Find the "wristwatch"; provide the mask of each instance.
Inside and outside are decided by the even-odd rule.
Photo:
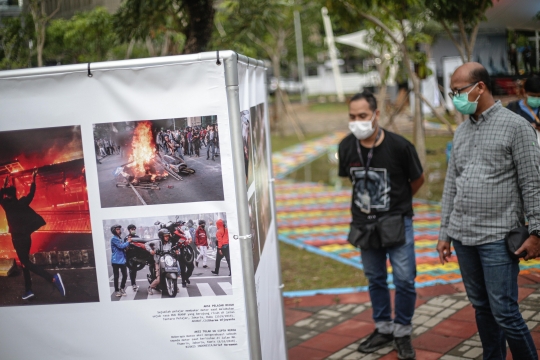
[[[530,235],[533,235],[539,238],[540,238],[540,230],[534,230],[530,232]]]

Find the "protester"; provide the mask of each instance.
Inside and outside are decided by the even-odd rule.
[[[179,262],[179,271],[182,281],[182,287],[186,288],[190,281],[189,279],[193,272],[194,268],[193,259],[190,261],[186,261],[185,255],[181,253],[177,258]],[[176,242],[189,247],[192,241],[189,233],[189,229],[185,225],[185,221],[180,221],[173,234]]]
[[[510,110],[523,117],[532,124],[536,131],[538,140],[540,143],[540,76],[534,75],[525,80],[523,87],[524,99],[522,99],[509,103],[507,107]]]
[[[134,267],[129,268],[129,275],[131,283],[132,288],[134,292],[137,292],[138,288],[136,284],[136,280],[137,270],[136,266],[132,266]],[[136,233],[136,226],[133,224],[131,224],[127,226],[128,234],[124,239],[125,242],[132,239],[139,238],[140,238]]]
[[[217,140],[217,135],[215,131],[215,126],[212,125],[207,133],[207,145],[208,143],[207,150],[207,159],[205,160],[209,160],[210,154],[210,149],[212,149],[211,152],[212,156],[212,160],[215,161],[215,156]]]
[[[17,191],[13,177],[11,186],[8,186],[10,175],[6,176],[2,189],[0,189],[0,206],[4,209],[9,229],[11,235],[12,243],[23,269],[23,273],[25,285],[25,292],[22,297],[23,301],[33,297],[31,271],[55,286],[62,296],[66,296],[66,291],[63,283],[60,274],[53,275],[33,263],[29,258],[32,241],[31,237],[34,232],[46,224],[45,220],[29,206],[35,196],[37,170],[33,171],[29,194],[17,199]]]
[[[159,290],[158,287],[160,283],[160,275],[159,260],[160,254],[159,256],[158,252],[163,251],[170,251],[172,247],[172,244],[170,240],[171,234],[169,230],[165,229],[160,229],[158,233],[159,240],[150,241],[145,244],[146,250],[150,252],[150,254],[154,255],[156,276],[154,280],[150,285],[147,290],[149,295],[153,295],[153,290]]]
[[[205,227],[206,223],[205,220],[199,220],[199,226],[195,233],[196,243],[199,254],[196,259],[195,263],[197,267],[201,258],[203,262],[203,268],[207,268],[207,258],[208,240],[208,236]]]
[[[125,287],[127,279],[126,261],[125,250],[129,245],[132,241],[130,237],[128,237],[127,241],[123,241],[120,236],[122,231],[121,225],[114,225],[110,228],[113,235],[111,239],[111,262],[113,270],[114,280],[115,294],[117,297],[126,296]],[[118,284],[120,270],[122,274],[122,278],[120,288]]]
[[[500,101],[495,102],[492,93],[489,74],[480,63],[469,62],[457,68],[451,78],[451,97],[457,111],[471,116],[456,129],[443,192],[441,224],[437,249],[441,263],[446,263],[451,255],[451,242],[455,249],[467,295],[475,309],[477,326],[482,344],[484,359],[506,359],[506,342],[509,345],[513,358],[523,360],[538,359],[537,351],[529,330],[519,311],[517,278],[519,271],[519,262],[509,254],[504,239],[510,230],[524,224],[526,215],[529,222],[528,230],[530,235],[516,254],[526,251],[525,259],[532,259],[540,255],[540,151],[534,130],[524,118],[503,107]]]
[[[214,251],[215,253],[217,245],[217,242],[216,235],[217,231],[217,227],[214,224],[212,220],[210,220],[209,223],[208,231],[209,241],[209,245]]]
[[[365,274],[369,282],[369,292],[373,308],[373,317],[376,327],[375,331],[359,345],[358,352],[371,353],[393,342],[399,359],[415,359],[415,352],[411,344],[412,322],[416,299],[415,283],[416,269],[414,245],[412,196],[417,192],[424,182],[423,170],[414,146],[403,137],[381,128],[379,124],[379,112],[374,94],[365,91],[352,96],[349,105],[349,127],[352,133],[343,139],[339,146],[339,176],[347,177],[353,182],[353,192],[351,210],[353,218],[349,240],[361,248],[361,257]],[[393,319],[390,295],[387,282],[387,256],[393,268],[393,280],[396,290],[394,311],[395,315]]]
[[[218,229],[216,234],[217,238],[218,255],[217,256],[215,266],[215,270],[211,271],[214,275],[219,275],[220,264],[223,257],[225,257],[227,264],[229,268],[229,276],[231,276],[230,256],[229,247],[229,240],[228,231],[224,222],[221,218],[216,223]]]

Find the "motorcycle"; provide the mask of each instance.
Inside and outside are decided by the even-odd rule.
[[[146,250],[145,245],[147,242],[152,240],[138,238],[133,238],[131,243],[126,249],[126,265],[130,270],[134,270],[138,271],[142,270],[146,266],[148,266],[150,273],[146,276],[150,284],[156,278],[155,269],[155,261],[153,256]]]
[[[164,293],[165,293],[170,297],[175,297],[177,293],[178,289],[177,278],[178,278],[179,266],[178,262],[176,258],[176,254],[177,246],[173,246],[170,250],[165,251],[161,250],[156,250],[156,253],[159,257],[159,263],[160,285]]]

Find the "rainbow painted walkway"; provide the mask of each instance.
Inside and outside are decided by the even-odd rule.
[[[358,249],[349,244],[346,240],[351,219],[350,210],[351,189],[337,191],[328,186],[314,183],[296,183],[286,180],[276,180],[276,198],[279,239],[284,242],[361,269],[362,265]],[[441,266],[435,249],[440,225],[440,204],[415,199],[414,210],[415,247],[417,266],[417,287],[422,287],[460,282],[461,276],[455,255],[451,262]],[[327,152],[328,148],[337,144],[344,134],[340,134],[310,141],[273,155],[274,171],[276,179],[284,179],[290,173]],[[313,294],[350,292],[364,290],[364,288],[350,288],[346,289],[325,289],[302,292],[285,293],[286,296],[302,296]],[[521,261],[522,274],[540,273],[540,260]],[[392,269],[389,264],[389,275]],[[282,163],[280,159],[288,159]],[[304,150],[306,154],[300,154]]]

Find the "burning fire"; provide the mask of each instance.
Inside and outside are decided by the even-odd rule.
[[[132,144],[132,152],[129,159],[130,163],[128,166],[132,169],[136,176],[143,176],[146,172],[145,167],[155,157],[155,146],[151,128],[151,123],[147,121],[143,122],[140,122],[135,129]]]

